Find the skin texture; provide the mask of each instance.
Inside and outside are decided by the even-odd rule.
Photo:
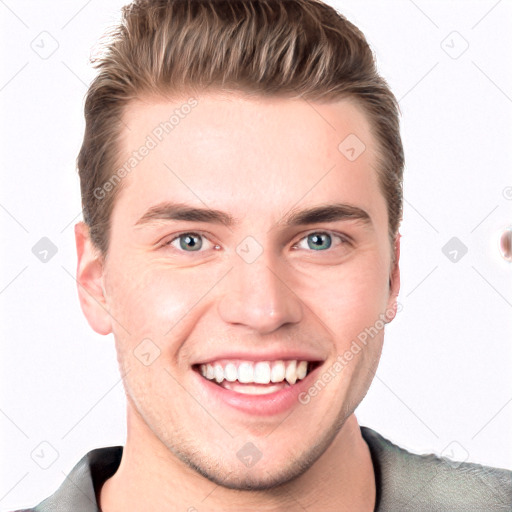
[[[100,334],[113,333],[127,398],[128,435],[120,468],[104,485],[98,497],[103,511],[168,510],[309,510],[374,510],[375,484],[371,458],[353,412],[368,390],[381,354],[384,330],[381,328],[308,404],[298,403],[284,413],[262,417],[238,411],[227,405],[213,407],[190,365],[227,349],[253,353],[278,348],[297,348],[319,356],[327,370],[358,336],[385,314],[389,322],[394,317],[399,286],[399,237],[391,248],[385,200],[379,188],[376,171],[377,145],[362,109],[347,100],[322,104],[290,99],[249,98],[240,94],[211,93],[196,97],[198,103],[124,179],[112,213],[110,247],[104,260],[89,242],[87,225],[76,224],[80,304],[92,328]],[[131,103],[125,112],[120,161],[124,163],[154,129],[189,97],[168,100],[148,98]],[[222,210],[240,221],[233,226],[193,221],[158,220],[136,225],[150,207],[165,201],[182,202],[195,207]],[[279,221],[291,210],[341,202],[367,211],[371,222],[349,219],[285,228]],[[352,162],[337,147],[349,134],[355,134],[367,148]],[[250,469],[240,462],[236,452],[249,441],[261,451],[262,459]],[[264,251],[251,263],[245,262],[236,249],[250,235]],[[136,356],[138,347],[144,339],[158,357],[147,367]],[[201,249],[193,252],[177,234],[196,233]],[[331,246],[320,240],[320,250],[308,235],[328,232]]]

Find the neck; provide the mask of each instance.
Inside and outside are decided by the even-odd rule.
[[[176,510],[198,512],[202,510],[225,512],[258,510],[262,512],[295,509],[326,512],[331,511],[343,512],[355,510],[369,512],[374,511],[376,490],[374,473],[369,449],[362,437],[356,417],[352,413],[322,456],[306,471],[296,479],[273,489],[262,491],[239,491],[218,486],[187,466],[163,445],[148,428],[139,416],[128,405],[128,434],[119,469],[103,486],[98,494],[98,505],[103,512],[128,512],[142,510]]]

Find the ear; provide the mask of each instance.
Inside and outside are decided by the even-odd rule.
[[[387,323],[391,322],[396,315],[398,306],[397,299],[400,288],[400,270],[399,266],[400,252],[400,240],[401,236],[398,232],[395,239],[393,254],[395,256],[390,269],[389,286],[389,295],[386,313]]]
[[[79,299],[82,310],[89,324],[93,330],[100,334],[106,335],[112,332],[112,323],[110,314],[108,311],[104,288],[103,263],[103,259],[99,251],[93,244],[90,238],[89,228],[84,222],[80,222],[75,225],[75,237],[78,263],[77,264],[77,283]]]

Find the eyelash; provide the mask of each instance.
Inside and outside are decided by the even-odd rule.
[[[304,235],[294,244],[292,248],[296,250],[298,244],[309,236],[314,234],[321,235],[327,235],[340,240],[340,245],[351,244],[350,240],[346,237],[336,233],[328,231],[310,231]],[[208,237],[202,232],[185,231],[177,234],[170,240],[161,244],[160,248],[164,248],[170,245],[181,237],[185,235],[194,235],[205,238],[209,241]],[[197,251],[186,251],[173,247],[177,252],[194,254],[195,253],[201,253],[206,251],[201,250]],[[308,252],[331,252],[334,246],[327,248],[329,249],[316,251],[312,250],[308,250]],[[213,244],[216,246],[219,244]]]

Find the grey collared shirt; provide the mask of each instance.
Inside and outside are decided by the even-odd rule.
[[[512,471],[463,462],[456,462],[433,455],[417,455],[397,446],[368,427],[361,427],[361,432],[370,449],[375,475],[377,493],[375,512],[395,512],[399,511],[416,512],[497,512],[512,512]],[[103,483],[115,473],[119,466],[123,450],[122,445],[95,449],[87,453],[76,465],[55,493],[31,509],[20,510],[15,512],[99,512],[96,496]]]

